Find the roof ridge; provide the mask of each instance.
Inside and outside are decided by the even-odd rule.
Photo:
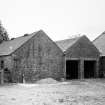
[[[28,36],[32,35],[42,30],[39,30],[31,33],[26,33],[21,36],[15,37],[10,38],[12,39],[13,38],[18,39],[16,38],[24,37],[25,34],[28,34]],[[12,40],[7,40],[10,41]],[[26,35],[26,37],[27,37],[27,36]]]
[[[6,41],[0,44],[0,48],[1,46],[4,50],[2,52],[2,49],[0,53],[2,53],[0,55],[8,55],[12,53],[18,49],[19,48],[25,43],[33,37],[35,36],[33,35],[35,35],[39,32],[40,32],[40,30],[32,33],[27,36],[23,37],[23,36],[18,37],[13,40]],[[12,45],[13,47],[12,51],[11,49],[10,51],[9,46],[11,46]],[[6,48],[7,46],[7,50]],[[14,45],[14,43],[15,43],[15,44]],[[3,47],[4,46],[6,47]]]
[[[84,35],[81,36],[69,39],[61,40],[54,42],[62,49],[63,53],[65,51],[70,47],[74,45],[77,41],[81,39]]]
[[[79,37],[70,38],[59,40],[58,40],[54,42],[66,41],[67,40],[78,39],[84,36],[77,36]]]
[[[95,41],[105,34],[105,31],[103,32],[97,37],[91,42],[94,42]]]

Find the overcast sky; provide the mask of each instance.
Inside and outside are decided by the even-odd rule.
[[[92,40],[102,33],[104,30],[105,32],[105,0],[0,0],[0,18],[4,27],[5,27],[8,32],[10,37],[16,37],[21,36],[26,33],[31,33],[41,29],[45,31],[48,35],[48,36],[54,40],[57,40],[69,38],[71,36],[78,34],[84,34],[86,35]]]

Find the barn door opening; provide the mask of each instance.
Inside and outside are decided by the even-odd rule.
[[[78,75],[79,67],[79,61],[77,60],[67,60],[66,63],[66,79],[78,79]]]
[[[96,61],[84,61],[84,78],[94,78],[95,77],[96,67]]]
[[[4,83],[11,83],[12,81],[11,72],[7,69],[9,68],[5,68],[4,71]]]

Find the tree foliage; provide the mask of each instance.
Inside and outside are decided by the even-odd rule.
[[[0,42],[9,40],[8,34],[6,30],[3,26],[0,20]]]

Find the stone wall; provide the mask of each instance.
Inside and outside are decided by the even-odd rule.
[[[14,56],[13,67],[13,81],[16,82],[22,82],[23,75],[24,75],[25,81],[28,82],[34,82],[39,79],[49,77],[51,77],[59,80],[59,79],[64,77],[64,66],[63,61],[64,63],[63,53],[51,39],[42,31],[39,32],[23,45],[14,52],[11,56]]]
[[[84,36],[81,38],[72,46],[66,51],[66,57],[69,58],[67,57],[72,58],[99,58],[100,53],[99,52],[98,50],[93,44],[87,37]]]

